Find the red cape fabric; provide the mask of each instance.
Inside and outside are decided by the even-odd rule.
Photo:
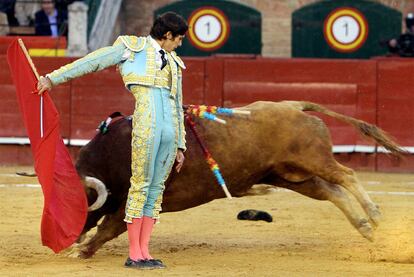
[[[31,93],[36,90],[37,79],[17,40],[9,46],[7,53],[9,66],[16,89],[17,96],[26,129],[31,143],[31,147],[35,163],[35,170],[42,188],[44,196],[44,206],[41,227],[42,243],[57,253],[73,244],[80,234],[84,226],[87,214],[87,201],[85,192],[75,169],[68,151],[65,146],[59,132],[60,128],[58,112],[48,93],[43,93],[43,120],[41,120],[41,96]],[[43,121],[43,137],[41,137],[41,121]]]

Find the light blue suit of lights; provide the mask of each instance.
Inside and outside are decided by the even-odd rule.
[[[167,53],[168,65],[161,70],[155,62],[156,50],[152,45],[150,37],[120,36],[112,46],[101,48],[70,64],[64,66],[47,75],[54,86],[83,75],[101,70],[113,65],[118,66],[126,88],[134,95],[136,102],[133,116],[132,145],[132,162],[131,167],[132,171],[131,184],[126,205],[126,222],[132,222],[132,219],[142,217],[143,215],[157,219],[161,210],[162,196],[165,187],[164,184],[172,168],[178,148],[186,151],[185,138],[184,119],[182,107],[182,71],[185,67],[181,59],[173,52]]]

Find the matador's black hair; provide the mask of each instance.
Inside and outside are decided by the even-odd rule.
[[[172,12],[166,12],[166,13],[159,15],[155,20],[151,29],[150,34],[154,39],[160,39],[160,40],[165,38],[165,34],[170,30],[174,38],[178,35],[185,35],[188,29],[188,25],[185,19],[181,16],[176,13]]]

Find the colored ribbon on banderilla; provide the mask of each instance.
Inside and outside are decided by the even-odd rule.
[[[226,121],[221,119],[216,116],[216,114],[221,114],[228,115],[239,114],[250,115],[250,111],[244,111],[218,107],[214,106],[196,105],[187,105],[189,106],[184,106],[186,123],[187,122],[190,129],[194,135],[202,150],[206,160],[217,181],[222,188],[227,198],[232,199],[231,195],[227,188],[226,184],[222,175],[219,167],[217,163],[212,156],[205,144],[200,137],[196,128],[196,124],[191,117],[191,115],[225,124],[226,124]]]
[[[237,114],[242,115],[250,115],[250,111],[246,111],[234,109],[219,107],[215,106],[197,105],[187,105],[189,106],[185,106],[186,112],[201,118],[204,118],[210,120],[215,121],[219,123],[226,124],[226,121],[217,117],[216,114],[227,115],[233,115]]]

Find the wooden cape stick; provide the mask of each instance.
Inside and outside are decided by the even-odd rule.
[[[18,39],[18,42],[28,61],[37,79],[38,81],[39,79],[39,75],[35,66],[25,46],[22,40],[23,39]]]
[[[28,62],[31,67],[31,68],[37,79],[38,81],[40,77],[34,64],[24,44],[22,39],[19,38],[18,41],[20,47],[25,55]],[[40,136],[42,139],[43,135],[43,95],[41,95],[40,98]]]

